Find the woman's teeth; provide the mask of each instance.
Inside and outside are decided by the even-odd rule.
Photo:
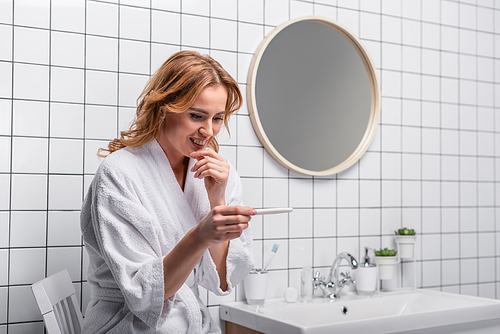
[[[196,140],[192,138],[190,138],[192,142],[196,144],[196,145],[200,145],[201,146],[205,145],[205,144],[207,140],[201,141]]]

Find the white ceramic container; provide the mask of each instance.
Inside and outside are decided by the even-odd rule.
[[[363,295],[372,295],[376,292],[377,288],[377,266],[373,265],[366,267],[361,266],[354,271],[355,275],[356,285],[355,283],[356,289],[358,294]]]
[[[395,242],[398,246],[398,251],[400,258],[405,259],[410,259],[414,257],[414,251],[415,247],[416,237],[415,235],[411,236],[397,235],[393,238],[395,238]]]
[[[373,261],[377,264],[379,273],[379,279],[382,280],[389,280],[393,279],[395,272],[395,266],[399,261],[397,260],[399,260],[397,256],[375,256]]]
[[[265,301],[267,291],[268,273],[267,271],[264,271],[252,269],[249,274],[245,277],[244,282],[244,289],[246,297],[247,303],[250,305],[263,305]]]

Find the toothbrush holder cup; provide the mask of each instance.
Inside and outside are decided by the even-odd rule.
[[[244,282],[244,289],[246,297],[247,303],[250,305],[262,305],[264,304],[267,291],[268,273],[267,271],[259,269],[252,269],[249,274],[245,277]]]

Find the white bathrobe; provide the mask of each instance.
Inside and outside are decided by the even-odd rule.
[[[81,228],[90,260],[88,281],[91,285],[91,300],[87,308],[83,333],[220,333],[219,329],[199,297],[198,284],[218,295],[228,295],[253,267],[252,237],[249,228],[245,230],[240,238],[231,240],[227,257],[227,291],[222,291],[216,267],[208,249],[180,289],[171,297],[164,302],[163,258],[198,221],[211,210],[203,179],[196,179],[190,171],[195,161],[191,158],[183,193],[162,149],[156,140],[139,148],[125,148],[111,154],[100,165],[83,204],[81,215]],[[235,170],[231,167],[226,192],[226,205],[241,205],[241,183]]]

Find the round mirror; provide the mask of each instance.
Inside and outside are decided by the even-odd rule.
[[[380,116],[380,91],[375,68],[367,52],[359,40],[344,27],[330,19],[315,17],[303,17],[288,22],[274,29],[261,43],[252,60],[247,81],[247,98],[250,117],[258,138],[271,156],[288,169],[307,175],[329,175],[337,173],[351,166],[364,154],[374,137]]]

